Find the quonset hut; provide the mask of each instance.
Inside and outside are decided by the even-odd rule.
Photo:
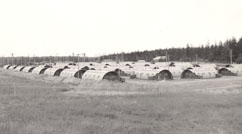
[[[9,70],[13,70],[18,66],[16,65],[12,65],[8,67]]]
[[[192,68],[184,70],[182,73],[181,78],[186,79],[202,79],[211,78],[215,78],[219,77],[217,70],[212,68],[207,68],[195,67],[197,68]]]
[[[3,69],[10,69],[8,68],[12,65],[7,64],[9,65],[5,65],[4,64]]]
[[[27,66],[21,71],[26,72],[32,72],[32,70],[36,67],[32,66]]]
[[[24,66],[19,66],[14,70],[20,72],[21,71],[26,67]]]
[[[39,67],[34,68],[32,72],[32,73],[37,74],[43,74],[44,72],[48,67],[43,66],[39,66]]]
[[[73,77],[82,79],[83,74],[88,70],[84,70],[80,69],[82,70],[70,69],[66,69],[64,70],[60,73],[60,77]]]
[[[157,70],[138,70],[134,71],[134,74],[130,76],[131,79],[138,78],[136,79],[149,80],[155,80],[156,79],[155,75],[156,76],[158,72]]]
[[[226,65],[225,67],[219,68],[218,73],[222,75],[229,76],[238,76],[242,75],[242,65],[240,64],[234,64],[232,65]]]
[[[60,73],[65,69],[63,68],[48,68],[44,71],[44,75],[45,74],[52,76],[60,76]]]
[[[88,70],[83,74],[82,79],[87,80],[94,80],[98,81],[102,80],[115,81],[119,81],[121,80],[119,75],[117,75],[119,74],[113,71],[99,70]]]
[[[172,67],[168,68],[162,68],[146,70],[135,70],[133,74],[129,77],[132,78],[134,78],[148,80],[170,80],[178,78],[182,77],[181,76],[182,70],[179,68],[175,67]]]
[[[166,69],[163,69],[165,70],[161,70],[158,74],[157,72],[156,79],[159,80],[172,80],[173,78],[173,77],[170,71]]]

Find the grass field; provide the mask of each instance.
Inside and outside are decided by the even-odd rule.
[[[76,90],[78,89],[87,91],[93,86],[87,83],[85,87],[80,85],[75,88],[70,84],[54,82],[48,82],[18,77],[9,73],[0,71],[0,134],[242,134],[242,93],[231,93],[218,94],[193,91],[189,91],[195,89],[213,89],[218,85],[225,86],[230,91],[234,91],[233,86],[227,86],[235,83],[240,84],[241,78],[233,80],[229,78],[222,78],[219,80],[211,80],[212,82],[200,80],[201,81],[191,81],[189,86],[186,81],[178,81],[176,85],[175,82],[163,82],[158,85],[155,83],[149,83],[144,86],[133,86],[138,81],[133,81],[129,83],[117,83],[119,92],[125,88],[133,88],[126,91],[142,92],[144,94],[110,95],[81,94],[75,95],[70,95],[63,91]],[[93,92],[98,90],[103,91],[107,90],[110,91],[112,87],[117,88],[114,83],[103,82],[108,85],[106,90],[103,85],[92,90]],[[165,85],[161,89],[156,86]],[[242,91],[242,86],[236,88]],[[169,93],[167,88],[174,91]],[[220,87],[216,90],[224,89]]]

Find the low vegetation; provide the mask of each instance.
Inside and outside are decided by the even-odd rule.
[[[71,96],[64,94],[71,88],[65,84],[58,84],[46,83],[42,81],[31,80],[18,77],[14,77],[11,75],[0,75],[0,133],[3,134],[88,134],[175,134],[238,134],[242,133],[242,94],[212,94],[193,92],[164,92],[157,94],[114,96],[97,96],[83,95]]]

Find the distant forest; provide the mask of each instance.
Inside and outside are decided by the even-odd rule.
[[[148,51],[138,51],[129,53],[125,53],[113,54],[101,56],[101,59],[111,59],[115,60],[120,59],[124,61],[131,61],[144,60],[150,62],[154,57],[159,56],[165,56],[167,52],[170,61],[178,61],[193,62],[197,60],[197,61],[204,62],[213,62],[230,63],[230,54],[232,49],[232,61],[238,63],[242,63],[242,37],[238,40],[234,38],[229,39],[224,42],[222,42],[211,44],[202,45],[198,47],[192,47],[191,45],[187,44],[186,48],[175,48],[163,49],[159,49]]]
[[[229,39],[224,42],[218,42],[220,43],[202,45],[198,47],[192,47],[191,45],[187,44],[186,48],[175,48],[163,49],[159,49],[148,51],[137,51],[129,53],[121,53],[99,56],[101,57],[79,57],[79,59],[76,55],[64,56],[45,56],[39,57],[35,56],[29,57],[16,57],[12,56],[6,57],[2,57],[0,61],[0,65],[10,64],[25,65],[31,65],[42,62],[42,63],[51,62],[65,62],[63,61],[72,62],[85,62],[89,61],[96,62],[100,62],[106,60],[117,61],[115,62],[124,61],[133,61],[144,60],[150,63],[154,57],[159,56],[164,56],[167,54],[169,58],[169,61],[173,61],[196,62],[194,61],[203,62],[213,62],[226,63],[230,63],[230,54],[232,49],[232,63],[242,63],[242,37],[238,40],[234,38]]]

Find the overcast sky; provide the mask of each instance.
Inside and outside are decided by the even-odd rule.
[[[70,55],[73,53],[85,53],[89,56],[93,56],[110,53],[125,52],[148,50],[163,48],[178,47],[185,47],[187,43],[197,46],[201,44],[207,44],[208,40],[211,43],[233,37],[240,38],[242,35],[242,0],[0,0],[0,52],[1,56],[9,56],[11,52],[17,56],[37,55],[35,56],[52,55]]]

